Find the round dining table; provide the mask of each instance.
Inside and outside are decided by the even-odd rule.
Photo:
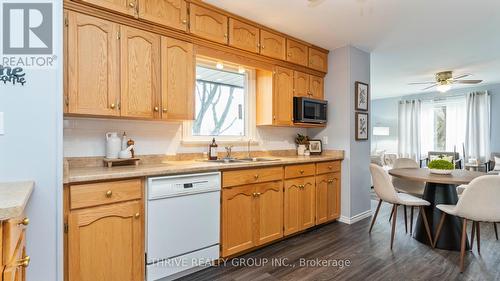
[[[426,182],[423,199],[430,202],[430,206],[424,208],[432,235],[435,234],[441,215],[441,211],[436,208],[436,205],[443,204],[455,205],[458,201],[458,197],[456,189],[458,185],[470,183],[474,178],[485,175],[485,173],[473,171],[461,170],[454,170],[451,175],[432,174],[428,168],[404,168],[388,170],[391,176],[413,181]],[[460,251],[460,243],[462,224],[458,217],[454,216],[446,216],[439,239],[436,244],[436,248],[456,251]],[[413,237],[420,242],[431,246],[432,242],[428,240],[421,216],[418,216]],[[469,246],[467,242],[467,250]]]

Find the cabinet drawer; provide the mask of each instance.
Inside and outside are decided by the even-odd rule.
[[[75,185],[70,186],[70,208],[75,209],[93,206],[138,199],[142,198],[142,181],[139,179],[128,180],[98,183]]]
[[[335,172],[340,171],[341,167],[340,161],[332,161],[328,162],[324,162],[318,163],[317,164],[316,174],[321,174]]]
[[[10,219],[4,222],[3,223],[3,261],[6,263],[10,262],[14,255],[16,250],[16,246],[17,246],[23,232],[29,222],[26,217],[22,216]]]
[[[301,164],[299,165],[295,165],[285,166],[285,177],[286,179],[299,177],[306,176],[313,176],[315,173],[315,165],[313,164]]]
[[[223,172],[223,187],[227,187],[234,186],[271,181],[280,180],[283,178],[283,169],[280,165],[280,167],[276,167],[256,169],[249,169]]]

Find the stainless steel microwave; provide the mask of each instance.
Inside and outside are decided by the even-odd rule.
[[[328,103],[327,101],[308,98],[302,97],[294,97],[294,122],[307,123],[327,123],[327,109]]]

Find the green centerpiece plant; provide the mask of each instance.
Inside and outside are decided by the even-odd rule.
[[[440,174],[450,174],[452,173],[454,169],[454,165],[453,163],[446,160],[441,159],[437,159],[432,161],[428,164],[428,168],[429,168],[431,173]]]

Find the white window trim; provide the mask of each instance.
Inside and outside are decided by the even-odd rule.
[[[256,130],[256,75],[254,69],[245,68],[247,76],[245,96],[245,102],[246,106],[245,111],[245,136],[215,136],[216,140],[218,144],[231,144],[236,145],[250,142],[255,144]],[[183,122],[182,131],[182,139],[181,144],[191,146],[205,145],[212,140],[214,136],[192,136],[192,128],[193,120],[188,120]],[[202,60],[198,59],[196,64],[205,64],[213,68],[214,62],[212,61]],[[226,63],[223,64],[227,67]]]

